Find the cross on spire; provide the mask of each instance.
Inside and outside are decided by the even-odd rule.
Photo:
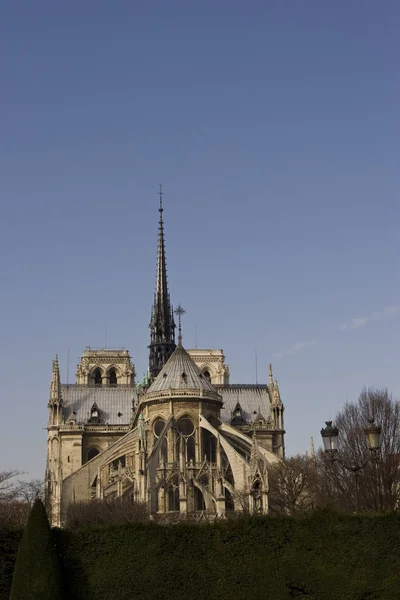
[[[159,211],[162,212],[163,210],[162,198],[164,194],[162,190],[162,184],[159,184],[159,190],[160,204]]]
[[[180,304],[179,304],[177,308],[175,309],[175,313],[178,317],[178,345],[182,347],[182,326],[181,319],[183,315],[186,311],[184,310]]]

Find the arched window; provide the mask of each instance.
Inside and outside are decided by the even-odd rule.
[[[102,374],[100,369],[98,367],[94,372],[93,374],[94,380],[95,385],[102,385]]]
[[[176,459],[178,462],[181,450],[181,441],[183,441],[183,451],[185,454],[185,458],[186,462],[195,461],[195,446],[194,433],[195,429],[192,421],[188,417],[184,417],[179,420],[177,428],[178,428],[178,434],[176,438]]]
[[[157,437],[158,438],[161,434],[163,430],[165,425],[165,421],[161,418],[157,418],[154,423],[153,426],[153,430],[155,437]]]
[[[253,484],[252,490],[253,502],[253,511],[256,512],[262,512],[262,505],[261,482],[257,479]]]
[[[210,382],[211,380],[211,376],[209,371],[207,370],[206,369],[203,373],[204,377],[206,377]]]
[[[225,509],[228,513],[228,511],[233,511],[235,510],[234,501],[232,496],[230,492],[226,487],[225,489]]]
[[[160,456],[165,462],[168,462],[168,443],[166,438],[165,436],[161,443]]]
[[[99,454],[100,453],[98,449],[96,448],[90,448],[87,454],[87,461],[89,461]]]
[[[202,429],[203,459],[204,457],[210,462],[216,462],[216,439],[214,435],[209,431],[205,429]]]
[[[116,386],[117,384],[117,377],[115,369],[111,369],[109,372],[109,384],[112,386]]]
[[[180,511],[179,494],[179,483],[177,477],[170,482],[168,489],[168,511],[172,512],[173,511]]]
[[[194,506],[196,511],[202,511],[206,510],[206,507],[203,495],[200,489],[196,487],[194,489]]]

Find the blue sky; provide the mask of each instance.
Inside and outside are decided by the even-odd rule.
[[[163,182],[169,277],[172,300],[185,306],[184,343],[189,348],[195,344],[195,322],[199,347],[222,347],[230,366],[232,382],[255,382],[255,348],[257,348],[259,381],[266,381],[271,360],[286,407],[287,448],[289,455],[309,449],[311,435],[319,442],[319,428],[349,400],[356,400],[363,386],[387,386],[397,398],[400,394],[398,346],[400,318],[398,257],[400,252],[398,73],[400,7],[397,1],[263,1],[145,2],[88,0],[63,2],[0,1],[0,159],[1,163],[0,278],[1,335],[0,354],[2,369],[0,434],[1,469],[19,468],[38,478],[44,473],[48,393],[52,359],[58,351],[65,382],[69,347],[71,382],[83,348],[103,346],[105,324],[109,347],[129,347],[140,375],[147,367],[148,324],[155,279],[158,185]]]

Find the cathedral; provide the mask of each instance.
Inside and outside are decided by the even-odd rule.
[[[228,511],[268,512],[268,467],[284,459],[284,408],[270,364],[267,384],[231,384],[229,368],[221,349],[184,349],[182,335],[182,316],[184,311],[180,306],[174,311],[171,304],[167,278],[162,199],[160,194],[156,287],[150,322],[149,367],[147,375],[137,384],[135,369],[128,350],[86,348],[78,365],[75,384],[62,384],[57,356],[53,363],[50,389],[46,472],[45,479],[46,505],[52,526],[63,526],[70,503],[100,499],[124,497],[130,501],[146,503],[150,514],[179,513],[205,513],[222,516]],[[178,323],[178,334],[176,342],[176,319]]]

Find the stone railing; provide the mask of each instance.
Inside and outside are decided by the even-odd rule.
[[[187,398],[206,399],[218,401],[222,402],[222,397],[216,392],[211,390],[199,389],[177,389],[169,388],[171,389],[151,392],[149,393],[145,393],[142,398],[143,402],[149,401],[154,399],[167,401],[173,398]]]

